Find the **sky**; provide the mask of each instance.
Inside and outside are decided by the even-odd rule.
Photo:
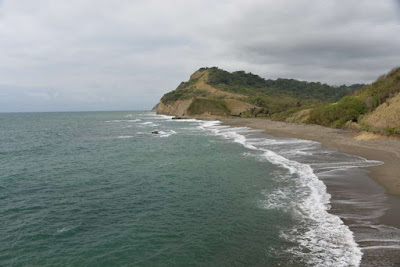
[[[244,70],[268,79],[285,78],[323,82],[333,85],[373,82],[377,77],[400,64],[400,0],[394,0],[231,0],[34,0],[0,0],[0,112],[53,111],[134,110],[151,109],[165,93],[174,89],[200,67],[215,66],[229,71]]]

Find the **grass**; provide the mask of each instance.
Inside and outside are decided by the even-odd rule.
[[[230,115],[230,111],[227,107],[224,101],[220,99],[206,98],[196,98],[192,103],[188,109],[188,115],[194,115],[208,113],[211,115],[224,116],[228,116]]]

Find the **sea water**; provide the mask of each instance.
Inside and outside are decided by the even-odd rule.
[[[321,148],[318,143],[304,140],[275,138],[247,128],[223,126],[219,121],[179,120],[149,112],[79,112],[73,113],[28,113],[0,114],[0,265],[61,266],[359,266],[364,252],[356,242],[352,231],[339,216],[330,213],[331,197],[319,176],[360,166],[371,166],[379,163]]]

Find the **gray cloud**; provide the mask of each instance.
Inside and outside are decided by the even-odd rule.
[[[305,79],[315,79],[333,83],[370,82],[381,73],[399,64],[400,60],[400,54],[397,49],[400,45],[400,28],[397,22],[394,2],[358,1],[317,1],[297,1],[295,5],[287,1],[281,1],[276,5],[262,3],[232,23],[229,31],[225,32],[224,41],[235,50],[233,54],[238,60],[251,64],[248,68],[259,70],[264,77],[269,75],[275,77],[281,76]]]
[[[59,110],[142,109],[151,108],[165,92],[173,89],[199,67],[216,65],[231,71],[241,69],[259,74],[267,78],[287,77],[308,80],[315,80],[336,84],[374,81],[377,76],[400,64],[400,38],[399,1],[314,0],[280,1],[251,0],[247,1],[234,0],[210,1],[158,0],[138,1],[118,0],[113,2],[102,0],[39,1],[21,0],[3,0],[0,4],[0,111],[37,110]]]

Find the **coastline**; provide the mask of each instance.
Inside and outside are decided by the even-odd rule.
[[[339,129],[330,128],[317,125],[311,125],[291,123],[270,120],[263,118],[226,118],[224,119],[218,119],[224,124],[239,127],[246,127],[263,130],[267,134],[279,137],[296,138],[320,142],[325,147],[335,148],[339,151],[347,154],[360,156],[369,160],[381,161],[385,164],[370,167],[366,167],[370,172],[370,176],[377,182],[385,188],[386,193],[394,195],[400,196],[400,139],[394,138],[386,138],[370,140],[356,140],[357,134],[351,131]]]
[[[359,156],[368,160],[381,161],[385,164],[369,167],[360,167],[340,170],[331,174],[319,176],[327,187],[327,191],[331,196],[331,207],[330,212],[340,217],[353,233],[355,241],[361,249],[363,254],[360,266],[376,266],[377,262],[385,266],[397,265],[400,261],[398,252],[400,248],[398,244],[400,239],[400,185],[400,158],[399,154],[400,148],[400,140],[395,138],[386,138],[364,141],[355,139],[361,135],[351,131],[331,128],[315,125],[307,125],[274,121],[263,118],[218,118],[223,124],[235,127],[247,127],[260,130],[265,134],[280,138],[295,138],[320,142],[322,147],[335,149],[339,152],[351,155]]]

